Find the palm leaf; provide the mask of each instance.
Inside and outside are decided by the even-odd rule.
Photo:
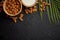
[[[49,7],[45,7],[48,9],[46,9],[48,14],[48,19],[49,17],[50,22],[57,23],[58,22],[59,24],[60,19],[59,21],[60,17],[58,9],[60,9],[60,0],[47,0],[45,1],[51,5]],[[48,10],[49,10],[49,11],[48,12]]]

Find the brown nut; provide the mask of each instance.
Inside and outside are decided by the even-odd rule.
[[[10,17],[14,22],[14,23],[18,22],[16,21],[17,17]]]
[[[22,10],[22,5],[21,1],[17,0],[12,0],[8,1],[10,0],[5,0],[3,6],[3,8],[6,14],[10,16],[15,16],[19,14]],[[8,10],[10,11],[12,12],[8,12]],[[7,3],[8,3],[8,4],[7,5]],[[18,5],[17,6],[17,4],[18,4]],[[13,14],[13,12],[14,12],[14,13]]]
[[[26,14],[28,14],[28,10],[26,8],[25,10]]]
[[[23,14],[20,14],[19,19],[21,21],[23,21]]]

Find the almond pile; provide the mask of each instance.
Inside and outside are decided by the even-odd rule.
[[[40,5],[41,8],[40,9],[41,12],[45,10],[45,7],[51,5],[47,3],[42,1],[43,0],[40,0],[41,4]]]
[[[27,14],[31,14],[32,12],[36,12],[37,11],[37,7],[35,6],[28,8],[25,9],[25,13]]]
[[[7,0],[6,2],[5,9],[6,9],[8,13],[13,15],[19,12],[21,8],[20,3],[18,0]]]

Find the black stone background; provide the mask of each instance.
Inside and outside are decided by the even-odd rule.
[[[24,13],[24,20],[25,21],[21,22],[17,19],[17,23],[15,23],[10,19],[6,17],[5,18],[5,13],[4,12],[0,13],[0,40],[60,40],[60,23],[54,24],[50,24],[48,20],[48,18],[46,12],[43,13],[43,20],[41,22],[41,19],[38,11],[34,14],[35,13],[27,15]]]

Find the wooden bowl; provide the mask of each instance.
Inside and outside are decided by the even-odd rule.
[[[19,1],[21,5],[21,8],[19,12],[15,14],[11,14],[7,12],[6,8],[5,10],[6,5],[5,7],[7,0],[5,0],[3,4],[3,9],[6,14],[10,16],[15,16],[19,14],[22,10],[22,5],[21,1]]]
[[[37,0],[35,0],[35,1],[32,5],[28,5],[27,1],[25,4],[23,0],[21,0],[22,4],[27,7],[31,7],[35,5]],[[25,1],[26,1],[27,0],[25,0]],[[28,0],[28,1],[29,1],[30,0]]]

